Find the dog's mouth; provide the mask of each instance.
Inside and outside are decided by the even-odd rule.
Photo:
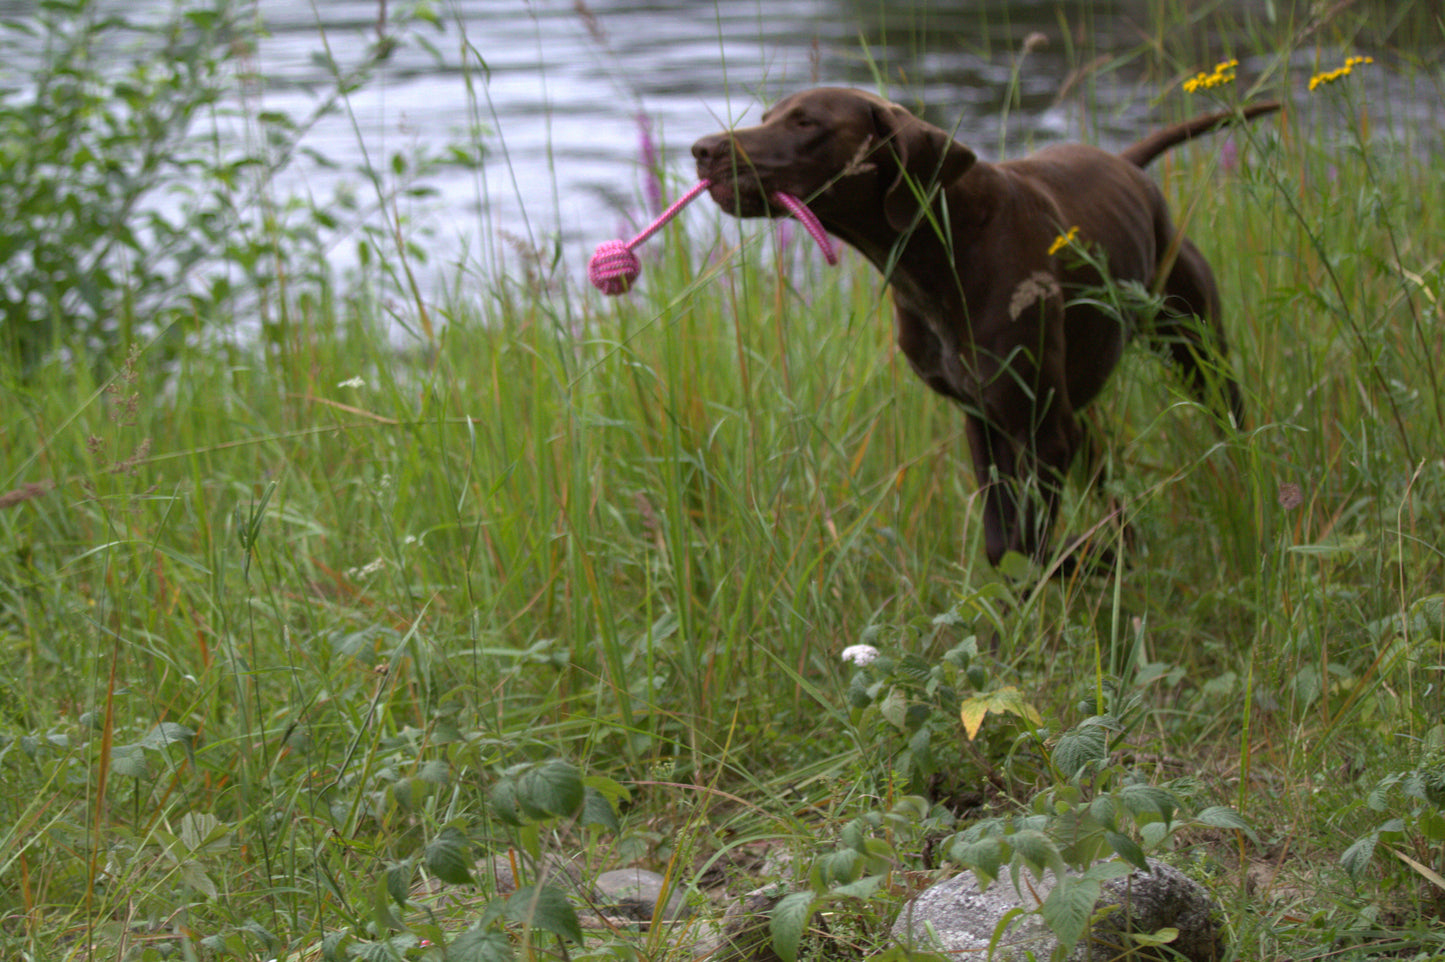
[[[786,215],[786,211],[768,202],[768,198],[774,191],[748,170],[706,171],[699,168],[698,175],[710,182],[708,192],[712,199],[725,211],[737,217],[744,218]]]

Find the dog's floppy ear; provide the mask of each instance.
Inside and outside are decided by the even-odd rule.
[[[922,200],[957,180],[975,163],[976,156],[970,149],[954,140],[947,132],[918,118],[901,106],[887,102],[873,108],[873,120],[882,144],[881,150],[891,152],[898,162],[898,175],[885,192],[884,213],[891,227],[904,231],[915,223]]]

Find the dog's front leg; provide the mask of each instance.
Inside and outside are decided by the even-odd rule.
[[[1084,432],[1061,390],[1025,391],[1017,381],[996,382],[984,406],[968,412],[966,430],[976,477],[984,498],[984,535],[986,554],[991,564],[997,566],[1005,554],[1013,550],[1041,564],[1048,562],[1052,531],[1067,471],[1083,441]]]

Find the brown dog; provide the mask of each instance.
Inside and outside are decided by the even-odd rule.
[[[823,87],[789,96],[764,114],[760,125],[703,137],[692,148],[699,176],[711,180],[710,194],[721,207],[738,217],[779,216],[766,199],[777,190],[805,200],[828,230],[857,249],[880,270],[893,290],[897,343],[915,371],[932,389],[962,404],[976,477],[984,493],[985,546],[991,564],[1013,550],[1045,563],[1064,476],[1085,438],[1077,412],[1098,394],[1139,324],[1103,307],[1099,296],[1069,301],[1071,294],[1103,283],[1099,271],[1079,256],[1080,247],[1117,282],[1133,282],[1163,297],[1162,308],[1143,332],[1177,364],[1192,392],[1238,426],[1244,421],[1240,389],[1227,368],[1217,289],[1210,267],[1197,248],[1174,227],[1161,191],[1141,168],[1169,147],[1227,124],[1278,109],[1276,102],[1206,115],[1156,133],[1117,155],[1079,144],[1050,146],[1026,158],[994,164],[982,162],[947,133],[874,94]],[[1075,227],[1077,240],[1059,250],[1055,241]]]

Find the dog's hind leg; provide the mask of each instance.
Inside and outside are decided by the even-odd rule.
[[[1220,300],[1214,276],[1206,260],[1193,243],[1186,238],[1180,238],[1176,257],[1163,287],[1164,300],[1163,309],[1146,334],[1151,345],[1169,358],[1180,372],[1190,392],[1227,423],[1232,419],[1233,427],[1243,428],[1245,414],[1241,389],[1229,365],[1226,339],[1220,319]]]

